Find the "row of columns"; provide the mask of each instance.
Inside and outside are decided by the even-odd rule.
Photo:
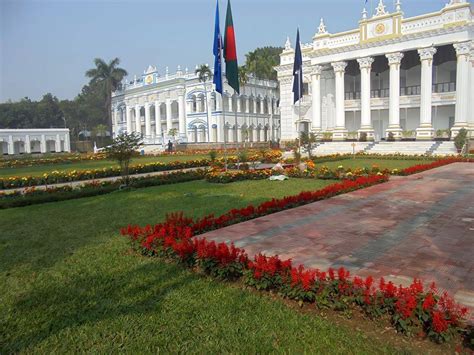
[[[160,114],[159,115],[160,101],[154,101],[155,113],[155,132],[152,132],[151,115],[151,103],[147,102],[143,106],[145,110],[145,136],[149,137],[154,135],[159,137],[163,135]],[[125,109],[127,132],[142,132],[140,115],[141,105],[135,105],[135,127],[133,127],[132,116],[132,106],[127,105]],[[178,120],[179,122],[178,127],[179,135],[182,136],[186,134],[186,110],[185,105],[184,90],[179,92],[178,93]],[[165,102],[166,110],[166,134],[172,129],[172,100],[167,98]],[[115,122],[117,122],[117,116],[119,111],[118,108],[115,112]]]
[[[32,151],[31,146],[31,142],[37,139],[31,140],[30,135],[24,135],[24,142],[22,139],[21,141],[24,145],[24,153],[29,155]],[[42,134],[39,141],[40,143],[40,153],[47,153],[47,144],[46,135]],[[15,139],[14,141],[13,135],[8,135],[8,154],[11,155],[15,154],[14,147]],[[61,152],[61,138],[60,134],[56,134],[54,142],[55,142],[55,152]],[[69,135],[64,135],[64,152],[70,152],[70,144]]]
[[[474,81],[473,64],[470,69],[469,63],[474,60],[470,55],[471,51],[471,42],[453,44],[457,54],[457,73],[455,123],[453,133],[463,127],[468,127],[468,114],[470,97],[469,84],[469,78],[471,75],[471,86]],[[432,122],[432,90],[433,58],[437,51],[435,47],[420,48],[418,52],[421,63],[421,84],[420,125],[417,131],[417,139],[431,139],[435,136]],[[403,53],[398,52],[386,54],[390,72],[389,117],[389,126],[386,132],[392,132],[395,138],[401,138],[402,130],[400,124],[400,67]],[[358,133],[366,132],[368,139],[374,138],[374,132],[371,121],[371,83],[370,76],[374,57],[365,57],[357,59],[361,73],[361,126]],[[346,139],[347,133],[345,126],[345,102],[344,79],[347,62],[341,61],[331,63],[335,76],[335,92],[336,122],[333,137],[334,141]],[[321,131],[321,80],[322,65],[315,65],[311,74],[313,112],[312,110],[312,130]]]

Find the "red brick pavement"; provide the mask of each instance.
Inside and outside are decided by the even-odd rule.
[[[360,276],[384,277],[397,283],[407,284],[414,278],[420,278],[426,282],[435,281],[440,289],[449,291],[460,302],[474,309],[474,163],[456,163],[407,177],[394,177],[387,183],[332,198],[206,233],[205,237],[215,241],[233,242],[251,255],[261,252],[270,255],[279,255],[283,258],[292,258],[294,263],[321,269],[343,266]]]

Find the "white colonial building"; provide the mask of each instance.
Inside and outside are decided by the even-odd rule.
[[[331,132],[333,140],[342,140],[366,132],[369,139],[381,140],[392,133],[395,138],[406,138],[412,136],[418,140],[431,140],[442,132],[453,132],[453,136],[463,127],[474,133],[474,22],[470,4],[465,0],[452,0],[440,11],[410,18],[405,18],[400,0],[389,10],[381,0],[372,17],[364,9],[358,28],[340,33],[331,34],[322,20],[312,42],[302,45],[305,91],[301,106],[293,104],[292,77],[294,51],[288,39],[282,54],[280,66],[276,68],[280,85],[281,141],[296,139],[299,131]]]
[[[176,73],[170,74],[166,67],[166,72],[162,77],[154,66],[149,66],[140,78],[122,84],[121,90],[116,91],[112,96],[113,130],[114,136],[123,132],[137,132],[143,136],[145,144],[159,145],[168,142],[168,140],[192,143],[220,143],[225,141],[234,143],[243,141],[260,142],[275,140],[279,135],[279,115],[277,111],[278,85],[275,81],[251,79],[241,89],[241,95],[235,95],[226,82],[224,86],[225,94],[223,101],[220,94],[215,92],[212,82],[202,83],[194,72],[182,71],[179,66]]]
[[[69,129],[58,129],[0,129],[0,154],[5,155],[14,155],[21,154],[70,152],[70,138]]]

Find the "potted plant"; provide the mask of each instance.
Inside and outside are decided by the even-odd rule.
[[[350,141],[354,142],[357,141],[357,132],[348,132],[347,138],[346,141]]]
[[[332,140],[332,136],[333,136],[332,132],[323,132],[322,134],[323,138],[322,141],[325,142],[331,142]]]
[[[415,135],[414,137],[415,131],[411,130],[406,130],[402,132],[402,141],[414,141],[415,139]]]
[[[359,141],[362,142],[366,142],[367,140],[367,132],[361,132],[359,136]]]
[[[393,132],[389,132],[387,136],[387,141],[393,142],[394,141],[395,141],[394,133]]]

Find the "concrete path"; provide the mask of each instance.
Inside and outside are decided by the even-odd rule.
[[[69,186],[76,187],[84,185],[88,183],[96,182],[111,181],[116,181],[122,178],[119,176],[115,176],[113,177],[99,178],[95,179],[76,181],[62,183],[43,185],[39,185],[33,186],[37,189],[44,189],[48,188],[55,187]],[[137,174],[130,175],[130,179],[136,178],[157,176],[170,173],[191,171],[201,169],[207,169],[207,167],[197,167],[195,168],[190,168],[171,170],[166,171],[152,172]],[[7,193],[5,194],[12,193],[18,191],[22,191],[30,187],[21,187],[23,188],[7,189],[0,189],[0,192]]]
[[[394,177],[387,183],[375,186],[235,225],[204,234],[206,238],[218,241],[233,242],[251,255],[261,252],[270,255],[279,255],[284,258],[292,258],[294,263],[321,269],[344,266],[354,274],[364,276],[384,277],[399,284],[407,284],[415,277],[427,282],[435,281],[439,288],[448,290],[459,301],[474,310],[474,163],[456,163],[408,177]]]

